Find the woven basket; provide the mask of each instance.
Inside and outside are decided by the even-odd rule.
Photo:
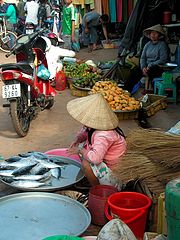
[[[72,84],[73,82],[71,77],[66,77],[66,79],[67,87],[71,89],[72,88]]]
[[[137,119],[138,117],[139,110],[129,111],[125,111],[118,110],[114,111],[117,116],[119,120],[130,120]]]
[[[91,89],[87,88],[81,88],[76,86],[72,84],[71,91],[72,96],[83,97],[89,95],[89,93]]]
[[[142,108],[146,117],[149,117],[155,115],[159,110],[166,109],[167,107],[167,103],[166,101],[167,97],[165,96],[158,95],[152,94],[148,94],[148,101],[144,103],[143,101],[142,104]],[[142,99],[141,97],[140,101]]]

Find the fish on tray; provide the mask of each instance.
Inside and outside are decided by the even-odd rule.
[[[44,186],[50,185],[50,183],[35,181],[36,180],[17,180],[19,181],[15,181],[11,182],[11,185],[15,187],[26,188],[36,188]]]
[[[11,184],[11,186],[25,188],[37,188],[43,186],[47,186],[52,184],[52,179],[55,178],[59,180],[62,178],[61,175],[61,169],[65,168],[68,163],[67,163],[63,161],[65,159],[62,159],[62,162],[52,156],[50,158],[49,156],[39,152],[30,152],[26,153],[17,155],[19,156],[14,156],[9,158],[2,162],[0,162],[0,179],[1,179],[6,182]]]
[[[48,172],[42,175],[34,175],[30,174],[26,175],[22,175],[13,177],[13,180],[29,180],[42,181],[40,182],[48,180],[51,176],[51,174],[52,173]]]

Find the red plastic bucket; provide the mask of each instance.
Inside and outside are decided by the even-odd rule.
[[[96,185],[98,186],[91,187],[89,191],[88,204],[88,208],[91,214],[92,222],[94,224],[99,225],[103,225],[107,223],[108,221],[108,219],[106,218],[104,210],[108,197],[112,194],[118,191],[115,187],[107,185]]]
[[[55,80],[55,86],[56,90],[61,91],[65,90],[66,86],[66,76],[64,72],[62,71],[60,71],[56,73]]]
[[[143,239],[145,228],[148,210],[151,204],[151,199],[149,198],[145,195],[140,193],[134,192],[117,192],[119,193],[115,193],[108,197],[107,203],[105,207],[105,213],[106,217],[110,220],[114,218],[119,217],[122,221],[128,225],[134,234],[138,239]]]

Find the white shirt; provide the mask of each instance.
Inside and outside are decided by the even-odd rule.
[[[38,23],[38,16],[37,18],[39,5],[38,3],[34,1],[29,1],[31,2],[26,2],[25,7],[24,5],[24,10],[27,12],[26,19],[25,23],[33,23],[35,25],[39,24]]]
[[[58,71],[62,70],[63,65],[62,64],[61,62],[58,62],[59,58],[62,57],[73,57],[75,56],[75,52],[71,50],[60,48],[61,47],[51,45],[50,49],[46,53],[46,57],[48,65],[48,70],[49,70],[51,74],[50,79],[53,79]]]

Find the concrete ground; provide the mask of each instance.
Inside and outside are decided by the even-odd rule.
[[[66,105],[68,101],[74,98],[71,94],[71,90],[67,89],[64,91],[58,91],[55,99],[55,103],[54,107],[50,110],[45,110],[39,113],[38,117],[32,121],[29,133],[25,138],[18,137],[13,128],[9,114],[8,108],[3,108],[2,105],[4,101],[0,95],[0,156],[8,157],[21,152],[32,151],[32,150],[45,152],[49,149],[67,147],[72,140],[76,132],[80,127],[81,125],[70,117],[66,109]],[[150,122],[153,128],[159,128],[163,130],[166,130],[173,126],[180,118],[180,107],[179,102],[177,105],[173,104],[169,104],[167,109],[159,112],[154,116],[149,119]],[[77,54],[77,58],[84,60],[88,60],[90,59],[96,62],[100,61],[115,60],[117,56],[117,49],[109,49],[99,50],[89,53],[86,48],[79,51],[81,52]],[[120,122],[120,126],[124,131],[127,134],[129,130],[136,128],[138,126],[136,121],[132,120],[124,120]],[[0,63],[11,62],[15,60],[13,56],[7,59],[5,58],[4,53],[0,52]],[[0,82],[0,86],[2,86],[2,82]]]
[[[18,137],[13,128],[9,114],[9,109],[1,107],[4,101],[1,97],[1,92],[0,95],[0,155],[6,158],[19,153],[23,153],[29,151],[39,151],[44,152],[50,149],[68,147],[78,130],[80,129],[81,125],[73,119],[68,113],[66,109],[66,105],[68,101],[75,98],[71,94],[70,88],[63,91],[58,91],[55,100],[55,104],[52,109],[41,112],[36,119],[32,121],[29,133],[26,137],[22,138]],[[180,104],[168,104],[167,109],[159,111],[158,113],[149,119],[149,121],[153,128],[159,128],[165,131],[167,130],[180,120]],[[87,49],[82,49],[77,55],[77,57],[83,60],[88,60],[90,59],[96,62],[100,61],[115,60],[117,56],[117,49],[98,50],[91,53],[88,53]],[[127,135],[129,131],[130,131],[138,127],[137,121],[132,120],[121,120],[119,125]],[[0,183],[0,188],[1,196],[15,192],[16,191],[6,187],[4,184]],[[87,235],[95,235],[101,229],[91,225],[86,232]],[[4,58],[4,53],[0,52],[0,63],[16,61],[13,56],[8,59]],[[0,80],[0,93],[2,84]]]

